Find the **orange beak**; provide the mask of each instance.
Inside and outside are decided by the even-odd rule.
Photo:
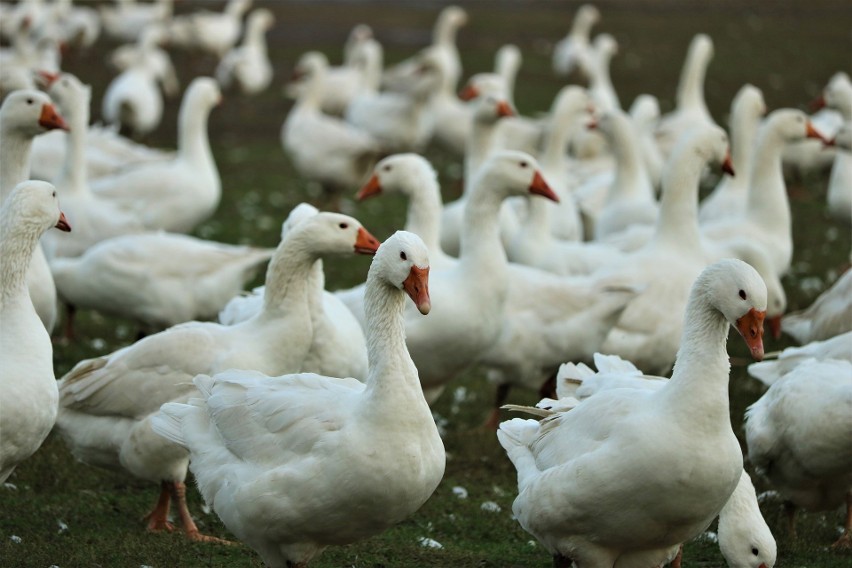
[[[59,79],[59,74],[45,71],[37,71],[37,75],[41,82],[44,86],[46,88],[50,87],[55,81]]]
[[[528,191],[533,194],[542,196],[558,203],[560,200],[557,194],[549,186],[539,171],[536,171]]]
[[[763,336],[763,323],[766,315],[765,311],[758,311],[753,307],[747,313],[737,320],[736,327],[748,346],[752,356],[757,361],[761,361],[764,355]]]
[[[806,134],[807,138],[812,138],[817,139],[821,141],[825,144],[829,144],[831,142],[825,138],[820,132],[816,130],[812,123],[809,120],[806,125]]]
[[[375,254],[380,244],[380,242],[364,228],[360,227],[357,234],[356,241],[354,245],[354,250],[356,254],[364,254],[371,255]]]
[[[380,194],[382,189],[377,175],[373,174],[366,184],[360,189],[356,196],[356,199],[361,200],[369,198]]]
[[[722,171],[733,177],[735,176],[735,172],[733,166],[731,157],[730,152],[727,152],[724,160],[721,166]]]
[[[462,90],[459,94],[459,98],[464,101],[469,101],[477,98],[480,94],[479,90],[471,84],[467,84]]]
[[[497,113],[498,117],[508,117],[515,116],[515,113],[509,104],[505,101],[499,101],[497,107]]]
[[[53,105],[48,103],[48,104],[43,105],[41,113],[38,121],[39,125],[48,130],[57,129],[68,131],[69,127],[62,117],[58,113]]]
[[[423,268],[412,266],[408,277],[403,281],[403,288],[418,308],[421,314],[425,315],[429,313],[431,309],[431,305],[428,288],[428,279],[429,267]]]
[[[59,219],[54,227],[64,232],[71,232],[71,227],[67,220],[65,213],[60,211],[60,215]]]

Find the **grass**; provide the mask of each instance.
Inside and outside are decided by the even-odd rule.
[[[716,51],[707,76],[707,96],[711,112],[720,124],[726,124],[730,100],[742,84],[749,81],[762,89],[770,109],[786,106],[804,108],[834,71],[848,68],[850,7],[842,1],[710,3],[643,0],[636,2],[597,2],[604,16],[595,31],[613,33],[622,49],[613,62],[613,80],[626,107],[638,93],[648,92],[659,96],[664,112],[672,108],[676,82],[687,45],[694,33],[707,32],[715,41]],[[291,104],[280,96],[280,88],[299,54],[308,49],[322,49],[337,63],[347,31],[360,21],[371,24],[386,48],[385,63],[397,61],[427,43],[440,2],[256,2],[274,10],[278,23],[268,38],[277,76],[271,89],[254,98],[229,95],[210,117],[210,134],[225,189],[217,215],[198,228],[195,234],[214,240],[275,246],[285,214],[299,201],[315,199],[317,188],[295,175],[279,144],[279,129]],[[261,567],[259,557],[245,546],[228,547],[188,543],[180,534],[147,534],[140,519],[154,502],[156,487],[121,474],[99,470],[75,462],[55,435],[8,480],[17,488],[0,490],[0,565],[20,567],[197,567]],[[329,549],[313,565],[319,567],[549,567],[549,554],[511,518],[511,504],[517,490],[514,470],[493,435],[478,428],[491,404],[492,390],[476,368],[450,387],[435,409],[446,421],[447,472],[435,494],[416,515],[378,537],[346,547]],[[471,21],[458,35],[466,75],[492,68],[494,51],[505,42],[516,42],[525,56],[515,98],[524,114],[546,110],[562,82],[551,75],[549,57],[552,44],[566,33],[576,3],[551,1],[511,2],[465,2]],[[806,307],[835,277],[851,251],[849,229],[828,218],[825,209],[826,175],[813,174],[790,182],[796,244],[793,269],[785,281],[790,310]],[[849,566],[851,555],[827,549],[842,522],[842,511],[801,515],[797,542],[788,540],[779,499],[771,496],[762,502],[763,512],[779,543],[778,567],[836,568]],[[108,353],[132,341],[136,331],[130,323],[82,312],[77,343],[55,346],[55,373],[60,376],[81,359]],[[111,73],[104,60],[114,45],[103,39],[88,52],[68,54],[63,67],[94,86],[93,116],[99,116],[99,102]],[[405,203],[388,197],[357,204],[346,200],[343,205],[381,239],[403,225]],[[743,409],[762,394],[763,388],[738,365],[731,376],[732,424],[741,438]],[[367,259],[326,262],[329,290],[351,285],[365,278]],[[456,159],[436,147],[425,153],[435,164],[447,199],[453,197],[460,170]],[[725,565],[715,543],[700,539],[686,546],[685,566],[717,567]],[[173,57],[184,86],[196,75],[212,73],[216,61],[208,57],[174,52]],[[169,101],[162,126],[145,141],[158,147],[174,147],[177,100]],[[200,496],[192,490],[189,503],[202,531],[229,539],[229,533],[214,514],[203,512]],[[176,4],[177,11],[222,5],[188,0]],[[513,392],[512,403],[534,403],[533,393]],[[730,341],[729,350],[737,359],[747,356],[739,341]],[[424,548],[418,540],[426,536],[442,544],[442,549]],[[767,340],[767,351],[791,345],[786,337],[779,342]],[[484,502],[496,503],[498,513],[481,509]],[[455,486],[467,489],[466,500],[454,495]],[[769,489],[761,478],[755,478],[759,492]]]

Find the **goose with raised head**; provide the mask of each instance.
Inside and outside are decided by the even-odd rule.
[[[682,134],[698,125],[716,125],[706,105],[704,93],[704,86],[707,68],[713,57],[714,51],[713,40],[707,35],[702,33],[694,36],[691,42],[682,68],[676,93],[676,106],[674,110],[662,116],[656,130],[656,141],[664,158],[667,159],[675,148],[675,143]]]
[[[593,124],[596,129],[603,133],[615,158],[615,175],[601,208],[594,220],[594,239],[599,241],[637,225],[655,225],[659,211],[652,182],[645,168],[638,134],[629,116],[621,110],[615,109],[603,113]]]
[[[378,159],[381,152],[381,143],[370,134],[336,117],[324,114],[321,108],[321,96],[324,77],[328,67],[327,57],[319,52],[308,52],[301,56],[294,71],[305,78],[304,89],[282,125],[281,136],[282,145],[297,171],[303,177],[320,183],[329,195],[335,195],[343,191],[350,191],[358,187]]]
[[[344,114],[345,121],[367,133],[377,140],[385,152],[419,151],[425,148],[432,138],[434,123],[430,108],[431,102],[443,80],[443,69],[439,60],[434,54],[427,54],[419,58],[417,68],[403,90],[398,92],[382,91],[378,92],[366,90],[355,96],[351,101]]]
[[[70,131],[66,137],[67,149],[65,153],[65,162],[59,176],[53,182],[62,200],[64,210],[75,227],[73,232],[55,234],[51,232],[44,235],[41,241],[48,258],[79,256],[92,246],[103,240],[123,235],[142,233],[145,228],[135,214],[109,199],[95,194],[90,187],[85,156],[91,94],[91,87],[84,84],[72,74],[62,73],[49,87],[48,93],[59,106],[62,113],[68,120]]]
[[[80,257],[51,259],[50,266],[60,299],[72,308],[66,321],[66,337],[73,334],[72,314],[78,309],[91,309],[109,315],[134,321],[148,332],[161,330],[184,322],[214,319],[228,301],[243,290],[246,284],[254,278],[260,266],[272,257],[274,250],[215,242],[186,235],[157,231],[111,238],[90,247]]]
[[[428,252],[420,239],[411,233],[398,231],[380,246],[367,275],[366,307],[370,373],[365,382],[306,373],[271,378],[260,373],[232,370],[210,377],[201,375],[194,380],[202,395],[185,404],[165,404],[153,424],[156,432],[190,450],[190,466],[204,498],[232,533],[259,553],[270,568],[304,567],[328,546],[346,544],[376,535],[413,514],[429,499],[444,475],[445,449],[418,381],[418,371],[406,348],[406,329],[402,314],[407,293],[422,315],[430,312]]]
[[[725,241],[735,237],[741,237],[755,242],[764,249],[770,260],[773,270],[781,277],[789,270],[793,254],[792,218],[781,161],[781,153],[787,143],[809,137],[825,140],[813,127],[803,112],[792,109],[779,109],[769,114],[760,126],[755,144],[753,166],[751,173],[745,211],[735,217],[728,217],[701,225],[701,235],[724,246]]]
[[[243,42],[226,53],[217,66],[214,76],[224,90],[235,88],[239,89],[243,94],[251,95],[261,92],[267,88],[271,82],[273,74],[272,66],[268,56],[265,34],[271,29],[275,22],[274,13],[264,8],[260,8],[250,12],[247,18]]]
[[[250,319],[232,327],[212,322],[189,322],[150,336],[106,356],[79,362],[59,383],[60,405],[57,428],[76,458],[91,465],[123,470],[139,478],[161,484],[161,494],[156,506],[146,518],[149,530],[170,530],[167,518],[170,499],[175,499],[186,536],[194,540],[209,540],[198,532],[186,506],[184,480],[189,456],[184,449],[151,432],[150,419],[163,403],[198,395],[191,379],[201,373],[211,374],[229,369],[249,369],[272,375],[302,371],[311,346],[313,335],[310,304],[310,278],[315,261],[323,254],[374,253],[378,243],[354,218],[338,214],[323,212],[296,226],[280,244],[268,268],[266,281],[271,293],[265,294],[263,309]]]
[[[852,421],[848,412],[852,402],[852,363],[847,359],[812,359],[802,361],[773,383],[761,398],[745,411],[745,430],[749,459],[759,473],[764,475],[785,500],[789,531],[792,538],[796,538],[795,517],[798,508],[814,511],[834,510],[845,504],[846,512],[843,532],[832,548],[852,549]]]
[[[825,290],[806,308],[786,315],[782,321],[782,330],[801,344],[805,344],[819,340],[825,340],[852,330],[852,270],[847,269],[829,288]]]
[[[221,12],[216,12],[208,10],[197,10],[190,13],[174,16],[168,23],[166,28],[169,44],[178,48],[197,50],[213,54],[220,59],[237,43],[243,28],[243,16],[251,7],[254,0],[228,0]]]
[[[162,119],[164,103],[162,90],[171,96],[177,92],[178,84],[174,68],[169,54],[158,46],[166,38],[161,27],[150,27],[143,32],[136,45],[119,48],[111,57],[112,64],[120,69],[120,73],[110,82],[104,93],[101,105],[101,113],[106,124],[127,130],[134,136],[138,137],[148,134],[158,127]]]
[[[584,4],[579,7],[575,13],[569,33],[554,45],[552,56],[552,65],[554,73],[561,77],[566,77],[576,72],[587,78],[591,75],[592,60],[593,56],[590,41],[591,28],[600,20],[600,12],[596,7],[590,4]]]
[[[638,367],[655,374],[665,374],[671,366],[680,344],[683,321],[680,315],[686,304],[692,283],[708,262],[697,223],[698,200],[697,195],[700,176],[708,163],[723,164],[723,168],[731,172],[727,136],[721,128],[708,126],[691,130],[678,141],[676,152],[671,156],[664,174],[659,216],[649,241],[619,262],[594,273],[614,283],[646,287],[628,306],[608,336],[600,351],[618,355],[635,363]],[[660,311],[659,305],[671,306],[671,310]],[[666,266],[665,274],[660,273],[655,267]]]
[[[738,92],[731,104],[730,125],[732,152],[732,163],[737,176],[724,176],[710,194],[700,203],[699,222],[706,223],[732,216],[740,215],[745,211],[755,151],[755,141],[762,117],[766,114],[766,107],[761,90],[747,83]]]
[[[27,277],[31,257],[41,235],[51,227],[70,232],[70,226],[59,207],[55,189],[50,183],[38,181],[24,181],[17,185],[4,200],[0,209],[0,261],[2,265],[0,285],[0,387],[3,393],[3,411],[0,415],[0,429],[3,433],[0,443],[0,483],[4,482],[18,464],[29,457],[38,449],[53,427],[56,419],[58,394],[54,373],[51,341],[31,302],[27,285]]]
[[[593,64],[591,68],[589,91],[596,108],[605,112],[621,108],[620,101],[612,82],[610,71],[611,60],[618,52],[618,43],[612,35],[604,33],[596,36],[593,42]]]
[[[834,80],[825,91],[824,97],[828,108],[836,109],[843,117],[843,123],[834,135],[832,142],[836,152],[832,166],[828,184],[827,206],[830,214],[834,217],[848,224],[852,224],[852,84],[847,75],[846,80]]]
[[[360,322],[350,311],[346,304],[335,295],[325,290],[325,278],[322,259],[317,259],[314,264],[309,282],[310,292],[309,301],[313,331],[313,340],[302,369],[326,375],[352,377],[363,381],[367,375],[368,369],[366,340]],[[263,309],[266,285],[255,288],[249,295],[239,295],[231,298],[219,314],[219,321],[225,325],[236,325],[251,318]],[[299,203],[290,213],[282,226],[282,241],[297,224],[318,214],[319,210],[306,203]]]
[[[458,199],[444,204],[441,216],[441,248],[453,257],[459,255],[461,227],[466,202],[474,179],[484,161],[494,149],[495,130],[498,122],[514,115],[514,110],[506,100],[492,95],[484,95],[476,98],[472,103],[471,128],[464,157],[462,193]]]
[[[629,110],[629,114],[639,137],[641,151],[646,170],[657,193],[660,186],[664,164],[664,160],[654,139],[654,131],[660,116],[659,100],[654,96],[649,94],[640,94],[633,102]]]
[[[519,493],[512,510],[522,527],[536,537],[554,557],[555,566],[570,566],[572,559],[578,568],[626,566],[656,566],[673,555],[679,545],[703,532],[724,507],[740,482],[743,469],[742,451],[730,424],[728,386],[730,367],[726,347],[729,325],[739,330],[755,359],[763,357],[762,328],[767,292],[759,275],[748,265],[738,260],[724,260],[706,267],[695,280],[686,306],[682,337],[672,377],[663,388],[654,390],[614,388],[597,393],[567,412],[558,412],[541,421],[516,419],[501,423],[497,436],[517,470]]]
[[[210,111],[221,102],[221,93],[214,79],[207,77],[197,77],[189,85],[183,97],[178,117],[178,149],[174,159],[137,164],[114,175],[92,180],[91,187],[93,191],[114,201],[137,214],[146,228],[182,233],[188,233],[214,213],[221,199],[221,182],[208,137],[207,124]]]
[[[42,92],[33,90],[19,90],[6,97],[0,107],[0,205],[18,184],[29,179],[31,150],[34,137],[43,132],[53,129],[68,129],[67,124],[57,111],[48,95]],[[28,267],[27,282],[30,298],[48,333],[52,333],[57,317],[57,297],[55,285],[43,249],[38,245],[33,252]]]

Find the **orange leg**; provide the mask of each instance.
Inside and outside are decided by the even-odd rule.
[[[852,491],[848,491],[846,498],[846,519],[844,527],[844,531],[840,538],[830,547],[833,549],[852,549]]]
[[[148,531],[157,532],[164,530],[170,532],[174,530],[174,526],[168,520],[168,516],[170,505],[170,483],[163,481],[161,484],[161,491],[155,507],[142,519],[148,523],[146,527]]]
[[[194,522],[187,506],[186,499],[186,487],[184,483],[180,482],[169,482],[172,490],[172,496],[176,504],[181,524],[187,537],[192,541],[217,543],[222,544],[234,544],[233,542],[211,536],[201,534]]]

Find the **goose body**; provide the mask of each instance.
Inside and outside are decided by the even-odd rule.
[[[846,270],[831,287],[826,290],[809,306],[802,310],[788,314],[782,321],[782,328],[784,332],[790,335],[802,345],[817,340],[824,340],[852,330],[852,271]]]
[[[29,263],[41,235],[52,226],[67,231],[71,229],[59,208],[55,190],[48,182],[26,181],[16,186],[4,200],[0,212],[0,258],[2,262],[2,276],[0,282],[0,386],[3,392],[3,410],[0,417],[0,482],[4,482],[19,463],[26,459],[38,449],[53,427],[56,418],[58,394],[53,369],[52,346],[51,341],[31,302],[26,282]]]
[[[172,14],[173,10],[173,0],[156,0],[151,3],[132,0],[116,0],[116,6],[99,5],[99,11],[104,32],[115,39],[125,41],[135,41],[145,29],[158,24],[165,24]]]
[[[828,210],[833,217],[848,224],[852,224],[852,120],[849,120],[839,129],[834,138],[834,143],[837,148],[829,179],[827,201]]]
[[[186,510],[184,496],[179,490],[185,477],[188,457],[184,449],[152,433],[149,419],[163,403],[197,394],[191,379],[201,373],[214,373],[228,369],[250,369],[271,374],[300,370],[309,352],[312,340],[309,275],[319,254],[344,254],[375,249],[375,241],[354,218],[326,212],[304,222],[279,245],[267,271],[267,283],[275,293],[267,294],[261,312],[239,325],[225,326],[211,322],[189,322],[146,337],[138,342],[106,356],[82,361],[60,380],[60,411],[57,423],[59,431],[76,458],[92,465],[122,469],[137,477],[164,484],[165,510],[162,499],[149,516],[149,530],[166,528],[169,497],[177,499],[185,529],[190,539],[200,537]]]
[[[232,49],[222,58],[215,72],[215,77],[224,90],[235,88],[248,95],[259,93],[268,87],[272,79],[273,73],[272,66],[268,58],[265,34],[275,23],[274,15],[269,10],[261,8],[253,11],[248,15],[245,34],[242,44]]]
[[[207,10],[198,10],[194,12],[173,17],[167,25],[167,32],[170,45],[185,49],[192,49],[213,54],[221,59],[237,42],[243,27],[242,22],[243,15],[249,10],[252,4],[252,0],[229,0],[221,13]]]
[[[552,67],[557,76],[568,76],[576,71],[587,77],[591,74],[592,60],[593,56],[590,41],[591,28],[600,20],[600,12],[596,7],[590,4],[584,4],[577,9],[569,33],[554,45],[552,56]]]
[[[116,237],[100,242],[78,257],[53,259],[50,265],[60,298],[76,308],[89,309],[138,322],[147,329],[159,330],[189,321],[214,319],[229,299],[243,290],[246,283],[254,277],[259,267],[273,256],[273,250],[213,242],[175,233],[151,232],[143,234]]]
[[[187,404],[166,404],[153,424],[159,434],[185,446],[191,454],[191,467],[203,496],[230,530],[259,553],[268,567],[304,566],[330,545],[342,545],[377,534],[414,513],[431,495],[443,476],[446,453],[419,384],[417,369],[407,353],[402,311],[407,292],[422,313],[429,313],[428,254],[421,241],[410,233],[398,232],[382,244],[370,268],[366,294],[367,330],[371,369],[366,382],[308,374],[269,377],[257,372],[230,371],[210,377],[200,376],[194,380],[202,395]]]
[[[779,354],[778,359],[749,364],[748,371],[751,376],[759,380],[767,386],[771,386],[781,378],[800,364],[812,360],[821,361],[831,359],[844,360],[852,363],[852,330],[828,339],[811,342],[799,347],[794,346],[786,348]]]
[[[497,436],[518,471],[519,493],[512,510],[523,528],[535,536],[559,562],[575,561],[578,568],[628,565],[628,559],[645,561],[631,565],[654,566],[670,558],[677,546],[704,531],[732,495],[742,476],[742,453],[730,424],[728,401],[729,366],[726,345],[729,324],[739,329],[757,360],[763,356],[761,329],[767,293],[758,274],[742,261],[727,260],[708,266],[695,281],[686,310],[682,341],[672,377],[663,388],[648,390],[616,388],[599,392],[567,412],[559,412],[542,421],[515,419],[501,424]]]
[[[29,179],[29,166],[33,137],[49,129],[68,129],[67,124],[57,111],[47,94],[32,90],[22,90],[6,96],[0,109],[0,204],[4,200],[17,184]],[[49,334],[53,331],[57,317],[57,299],[55,285],[43,250],[39,245],[33,252],[29,264],[27,282],[31,301]]]
[[[160,229],[171,232],[188,233],[211,216],[218,206],[221,195],[221,181],[211,149],[207,131],[207,122],[210,111],[221,101],[220,89],[212,78],[198,77],[192,81],[183,97],[178,119],[178,151],[173,159],[139,164],[112,175],[91,181],[93,191],[116,202],[124,208],[136,212],[146,229]]]
[[[847,508],[845,530],[835,546],[850,546],[850,507],[852,503],[852,419],[848,410],[852,404],[852,363],[847,359],[805,359],[771,385],[764,395],[747,409],[745,427],[749,459],[759,473],[765,475],[782,496],[796,507],[819,511],[834,509],[844,504]],[[794,517],[790,516],[790,527],[795,537]]]

